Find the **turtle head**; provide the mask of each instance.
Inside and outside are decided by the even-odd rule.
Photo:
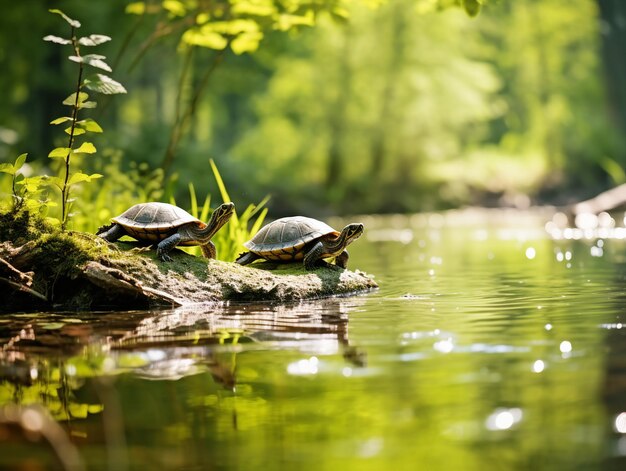
[[[351,223],[346,226],[342,231],[341,238],[345,241],[345,245],[349,244],[358,238],[363,234],[364,230],[364,225],[361,223]]]
[[[222,226],[228,222],[235,210],[235,205],[231,202],[227,202],[229,203],[224,203],[215,209],[209,222],[207,228],[213,234],[219,230]]]

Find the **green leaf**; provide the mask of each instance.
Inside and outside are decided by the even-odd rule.
[[[71,149],[67,147],[58,147],[54,149],[48,154],[49,159],[50,158],[61,158],[65,160],[69,157]]]
[[[103,74],[97,74],[91,77],[84,80],[84,86],[89,89],[97,92],[110,95],[114,94],[118,94],[127,93],[126,89],[118,82],[107,76]]]
[[[169,12],[174,16],[178,16],[182,17],[185,16],[187,10],[186,10],[185,6],[181,1],[177,0],[163,0],[162,7]]]
[[[82,182],[89,182],[94,179],[100,178],[103,176],[100,174],[93,174],[89,175],[81,172],[76,172],[69,177],[68,183],[68,187]]]
[[[73,133],[74,136],[78,136],[86,133],[85,129],[79,127],[75,127]],[[72,127],[68,127],[63,131],[69,135],[72,135]]]
[[[266,4],[261,4],[255,3],[248,1],[242,1],[235,3],[232,7],[232,14],[239,14],[257,16],[273,16],[276,12],[276,8],[270,1]]]
[[[74,155],[75,154],[82,153],[92,154],[96,152],[97,151],[94,145],[90,142],[83,142],[79,148],[73,150]]]
[[[101,133],[104,131],[103,130],[99,124],[94,120],[90,118],[83,120],[77,122],[76,124],[81,127],[86,131],[88,132]]]
[[[3,163],[1,164],[0,165],[0,173],[5,173],[11,175],[15,175],[15,170],[13,165],[9,163]]]
[[[44,41],[52,42],[57,44],[66,45],[70,44],[73,42],[69,39],[67,39],[60,37],[52,35],[48,35],[43,38]]]
[[[81,103],[78,108],[81,109],[92,109],[97,107],[97,102],[91,101],[88,101]]]
[[[219,50],[223,50],[227,46],[228,42],[226,38],[217,32],[208,30],[203,27],[202,29],[188,29],[183,35],[181,39],[185,44]]]
[[[50,122],[51,125],[56,125],[64,123],[73,120],[73,118],[69,117],[60,117]]]
[[[246,32],[254,32],[259,31],[258,23],[252,20],[246,19],[234,19],[236,20],[214,22],[208,25],[202,27],[201,31],[211,31],[229,35],[235,35]]]
[[[105,61],[104,63],[105,56],[97,54],[90,54],[83,56],[69,56],[68,59],[74,62],[87,64],[87,65],[104,70],[108,72],[112,72],[111,68]]]
[[[227,191],[224,183],[215,163],[213,159],[210,159],[210,165],[211,167],[223,201],[232,201]]]
[[[14,164],[14,168],[16,172],[23,166],[26,160],[28,154],[27,153],[23,153],[18,156]]]
[[[277,21],[276,28],[281,31],[287,31],[297,26],[314,26],[315,20],[313,12],[310,10],[305,16],[298,15],[284,14],[280,14]]]
[[[78,21],[70,18],[64,13],[61,10],[57,9],[49,9],[49,12],[60,15],[63,19],[69,23],[73,28],[80,28],[82,24]]]
[[[56,186],[61,190],[64,184],[64,179],[62,179],[59,177],[54,176],[50,176],[49,179],[50,183]]]
[[[62,104],[70,106],[74,106],[76,103],[80,104],[86,101],[89,97],[88,93],[83,92],[79,92],[78,95],[78,101],[76,98],[76,93],[74,93],[67,97],[62,103]]]
[[[125,9],[125,13],[130,14],[140,15],[144,14],[146,10],[146,6],[145,2],[135,2],[128,4]]]
[[[87,46],[96,46],[107,42],[111,40],[111,37],[104,35],[96,34],[92,34],[87,37],[81,37],[78,41],[80,45]]]
[[[231,44],[231,48],[235,54],[240,55],[247,52],[253,52],[257,50],[259,46],[260,42],[263,38],[263,33],[257,31],[255,32],[248,32],[241,34],[234,39]]]
[[[463,0],[463,5],[466,12],[470,17],[474,17],[478,15],[480,11],[481,7],[481,6],[478,0]]]

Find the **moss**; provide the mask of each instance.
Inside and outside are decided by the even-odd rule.
[[[92,262],[119,275],[122,280],[136,286],[165,293],[165,299],[174,299],[181,304],[204,302],[243,301],[264,301],[283,302],[349,293],[376,288],[376,283],[364,274],[341,269],[333,265],[325,266],[311,272],[305,270],[301,263],[281,264],[262,262],[246,266],[193,256],[176,249],[171,252],[172,262],[162,262],[156,255],[156,251],[133,242],[108,243],[93,234],[74,232],[61,232],[52,228],[39,219],[26,213],[12,215],[0,214],[0,237],[14,247],[29,243],[28,266],[19,269],[34,272],[33,287],[48,298],[54,306],[67,309],[84,309],[108,307],[119,309],[148,308],[151,297],[116,296],[91,282],[84,270]]]
[[[31,240],[35,240],[45,234],[55,232],[55,228],[38,215],[28,212],[30,211],[23,210],[16,212],[0,212],[0,241],[9,241],[17,245],[21,245]]]

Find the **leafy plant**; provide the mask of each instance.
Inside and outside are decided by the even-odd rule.
[[[78,38],[75,31],[82,26],[80,22],[72,19],[58,9],[51,9],[50,12],[61,16],[71,26],[71,34],[69,39],[51,35],[45,36],[44,40],[58,44],[71,46],[74,53],[67,58],[78,65],[78,74],[75,91],[63,101],[63,105],[71,107],[71,116],[63,116],[55,119],[49,124],[56,125],[69,123],[69,127],[65,128],[65,133],[69,135],[67,147],[57,147],[50,152],[48,157],[55,159],[62,159],[64,163],[61,167],[60,176],[50,178],[51,182],[58,187],[61,193],[61,228],[65,229],[68,221],[73,200],[69,197],[72,186],[102,177],[101,173],[87,174],[80,171],[71,172],[71,161],[73,156],[95,154],[96,148],[92,142],[85,141],[78,145],[76,137],[89,133],[103,133],[102,129],[98,123],[90,118],[79,120],[79,114],[82,110],[95,108],[98,103],[89,100],[89,95],[83,89],[105,94],[114,94],[127,93],[122,85],[106,75],[99,72],[84,78],[86,67],[112,72],[111,68],[105,61],[106,57],[98,54],[81,55],[81,46],[88,47],[98,46],[111,40],[108,36],[96,34]]]
[[[40,176],[26,177],[22,171],[28,155],[24,153],[17,157],[14,163],[6,163],[0,164],[0,173],[4,173],[11,176],[12,203],[11,208],[11,212],[17,212],[24,208],[31,210],[37,209],[42,213],[46,213],[48,205],[53,207],[54,203],[47,201],[47,198],[37,199],[44,187],[48,176]]]
[[[212,239],[216,246],[219,260],[233,261],[242,250],[244,250],[243,243],[251,238],[261,227],[268,211],[266,204],[270,197],[265,197],[258,205],[250,204],[240,215],[234,214],[226,225]],[[190,202],[190,214],[203,221],[207,221],[210,216],[210,210],[211,196],[207,195],[202,205],[198,206],[198,200],[194,186],[191,182],[189,186]],[[223,202],[232,201],[214,161],[210,159],[210,164]],[[200,254],[199,246],[187,250],[196,255]],[[175,204],[173,197],[170,203]]]

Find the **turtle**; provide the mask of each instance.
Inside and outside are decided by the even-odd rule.
[[[168,253],[177,245],[200,245],[203,255],[207,258],[213,259],[217,256],[215,246],[210,239],[231,217],[235,208],[232,202],[224,203],[215,209],[210,221],[206,224],[179,207],[170,204],[158,202],[149,202],[134,205],[120,215],[112,219],[112,224],[99,228],[97,232],[98,236],[112,243],[124,235],[128,235],[142,242],[157,243],[157,255],[164,261],[172,261]]]
[[[243,244],[250,251],[242,253],[235,261],[241,265],[246,265],[260,258],[271,261],[288,262],[303,260],[304,267],[308,270],[312,270],[322,259],[335,257],[335,264],[342,268],[346,268],[349,257],[345,247],[363,234],[364,226],[360,223],[350,223],[340,232],[320,221],[312,218],[301,216],[279,218],[265,226],[250,240]]]

